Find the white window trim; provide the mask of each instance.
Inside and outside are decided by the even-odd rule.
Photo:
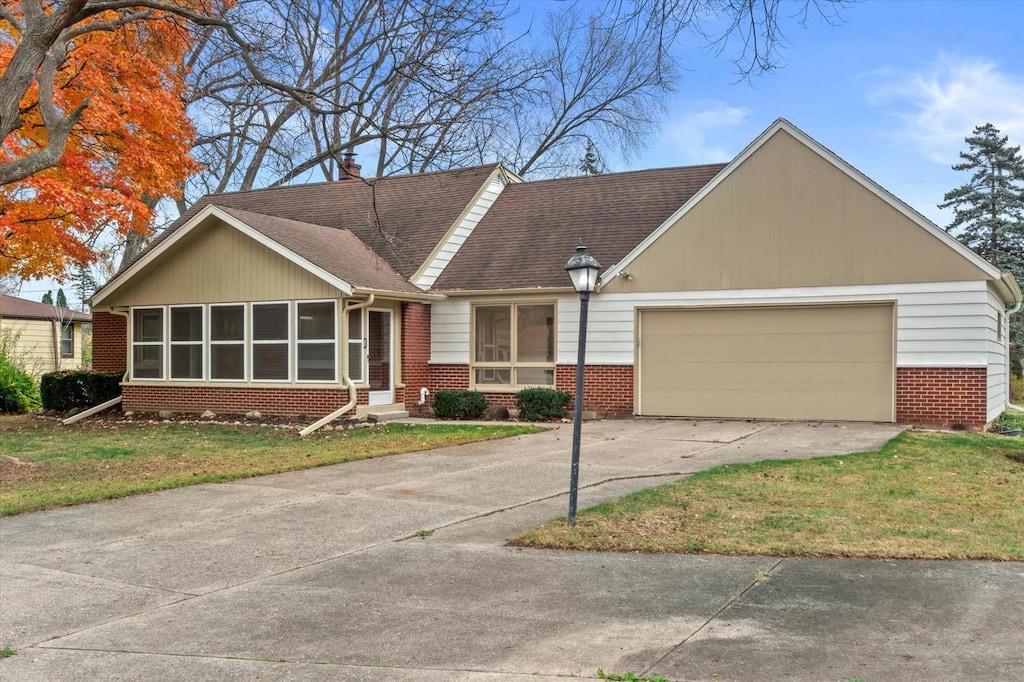
[[[129,359],[131,381],[159,381],[166,382],[169,372],[166,341],[168,337],[168,317],[167,306],[141,306],[130,308],[129,326],[131,342],[131,351]],[[136,341],[134,337],[135,328],[134,317],[136,311],[144,311],[146,310],[160,310],[162,314],[162,334],[160,342],[144,341]],[[135,346],[157,346],[161,348],[161,377],[135,377]]]
[[[203,304],[173,304],[166,307],[165,318],[166,316],[165,326],[166,330],[165,337],[167,344],[165,352],[167,356],[167,372],[165,381],[205,381],[207,376],[208,352],[207,342],[208,334],[208,313],[207,306]],[[172,341],[171,336],[171,315],[173,310],[179,308],[200,308],[202,331],[202,337],[199,342],[193,341]],[[171,350],[173,346],[193,346],[200,345],[203,353],[201,365],[201,374],[200,378],[188,377],[172,377]]]
[[[346,335],[345,361],[349,377],[356,386],[368,386],[368,366],[368,346],[366,333],[368,321],[368,309],[364,307],[356,310],[346,311],[345,329]],[[352,345],[358,345],[360,349],[359,355],[360,359],[360,379],[352,378],[352,367],[348,362],[349,358],[348,351]],[[360,334],[358,339],[350,339],[351,330],[348,318],[353,313],[359,315],[360,321]]]
[[[470,387],[475,390],[493,392],[516,391],[526,388],[555,388],[557,380],[557,353],[558,309],[557,300],[517,300],[513,301],[504,300],[500,301],[481,301],[471,305],[470,324]],[[516,360],[518,349],[518,306],[543,306],[551,305],[553,309],[552,331],[555,336],[554,360],[550,362],[520,362]],[[500,362],[477,362],[476,357],[476,335],[477,331],[476,312],[479,307],[508,307],[510,311],[510,335],[509,360]],[[514,383],[518,375],[516,369],[538,369],[552,369],[554,373],[552,384],[526,384]],[[492,369],[496,370],[509,369],[510,384],[492,383],[476,383],[477,369],[482,370]]]
[[[249,310],[249,304],[236,302],[234,303],[226,303],[208,304],[208,330],[205,336],[209,350],[206,365],[208,380],[213,383],[250,382],[249,373],[250,342],[248,331],[250,315]],[[213,377],[213,346],[228,346],[241,344],[243,349],[243,376],[239,378],[217,378]],[[242,329],[242,340],[212,340],[212,320],[214,308],[235,308],[240,306],[243,312]]]
[[[246,331],[249,339],[249,349],[246,369],[252,383],[265,384],[289,384],[296,375],[297,369],[296,365],[297,351],[293,352],[294,340],[297,336],[297,308],[294,302],[285,300],[279,301],[255,301],[249,304],[250,314]],[[288,337],[284,340],[256,340],[253,329],[256,307],[268,305],[287,305],[287,329]],[[258,345],[280,345],[284,342],[287,348],[286,379],[255,379],[254,355],[255,357],[254,347]]]
[[[341,360],[339,352],[339,333],[340,321],[338,311],[337,299],[310,299],[308,300],[296,300],[295,305],[295,383],[310,384],[337,384]],[[334,326],[333,333],[333,339],[329,341],[322,339],[303,340],[299,338],[299,304],[314,304],[317,303],[332,303]],[[316,344],[324,345],[331,343],[333,347],[334,369],[333,379],[322,379],[316,380],[299,378],[298,364],[299,358],[298,347],[303,344],[316,345]]]
[[[74,322],[68,322],[61,327],[61,332],[59,342],[61,359],[75,358],[75,341]],[[71,349],[70,353],[65,354],[64,349],[64,345],[65,341],[64,337],[66,332],[70,332],[70,339],[68,339],[71,345]]]

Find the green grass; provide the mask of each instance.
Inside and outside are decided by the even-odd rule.
[[[895,438],[877,452],[803,460],[772,461],[719,467],[670,484],[640,492],[580,512],[575,529],[568,528],[563,516],[512,540],[518,546],[610,551],[791,556],[1024,560],[1024,439],[974,433],[910,432]]]
[[[13,656],[16,654],[15,650],[9,646],[5,646],[0,649],[0,660]]]
[[[491,439],[532,433],[540,429],[531,426],[419,425],[393,424],[358,430],[324,433],[300,439],[295,432],[267,428],[171,424],[90,424],[61,427],[53,422],[22,417],[1,417],[0,430],[0,517],[14,514],[208,482],[216,482]]]

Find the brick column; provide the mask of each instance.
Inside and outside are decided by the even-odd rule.
[[[418,404],[421,387],[431,388],[429,363],[430,351],[431,308],[428,304],[414,303],[401,303],[401,369],[402,381],[406,387],[404,394],[405,407],[412,415],[419,415],[423,410]],[[431,404],[429,396],[425,408]]]
[[[126,348],[127,340],[127,321],[125,317],[105,312],[97,312],[92,314],[92,333],[93,353],[92,368],[97,371],[106,372],[124,372],[127,368]]]

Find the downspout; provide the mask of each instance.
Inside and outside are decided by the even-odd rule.
[[[61,357],[60,352],[60,338],[58,330],[58,319],[51,319],[51,325],[53,352],[53,363],[54,371],[60,371],[60,361]]]
[[[1021,296],[1016,302],[1012,309],[1007,310],[1005,317],[1008,332],[1010,327],[1010,317],[1019,312],[1024,304],[1024,296]],[[1018,406],[1009,402],[1009,376],[1007,376],[1007,384],[1006,388],[1007,402],[1007,406],[1018,411],[1024,411],[1024,407]],[[1011,282],[1015,283],[1012,277],[1009,273],[1004,273],[1003,278],[1012,294],[1014,287],[1009,286]],[[1007,334],[1007,343],[1009,343],[1009,333]],[[1017,287],[1017,292],[1019,295],[1019,287]]]
[[[344,368],[342,378],[349,391],[349,401],[343,406],[310,425],[299,431],[300,436],[305,437],[316,431],[355,407],[357,399],[355,384],[350,378],[346,360],[343,364]],[[372,305],[375,299],[375,294],[371,293],[368,298],[360,302],[344,306],[342,312],[345,323],[347,329],[348,312],[361,309]],[[347,357],[347,351],[344,357]]]

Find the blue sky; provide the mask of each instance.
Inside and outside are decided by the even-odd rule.
[[[1024,144],[1024,0],[870,0],[843,10],[843,23],[834,27],[812,18],[804,29],[790,19],[783,26],[789,44],[782,69],[738,84],[733,65],[725,58],[708,56],[695,36],[679,47],[688,73],[677,92],[660,131],[640,155],[628,161],[611,161],[614,170],[649,168],[729,160],[777,118],[783,116],[935,222],[946,225],[952,215],[936,208],[944,192],[966,181],[966,174],[950,170],[974,125],[992,121],[1016,145]],[[523,13],[534,12],[546,3],[523,2]]]

